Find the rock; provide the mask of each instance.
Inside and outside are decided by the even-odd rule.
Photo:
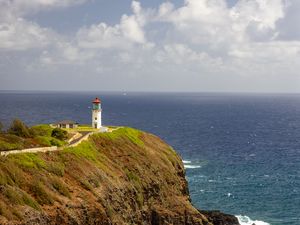
[[[219,211],[207,211],[199,210],[199,212],[206,216],[210,222],[214,224],[215,225],[239,225],[238,219],[235,216],[223,213]]]

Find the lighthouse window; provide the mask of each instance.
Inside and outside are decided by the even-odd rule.
[[[97,117],[95,117],[95,120],[97,120]]]

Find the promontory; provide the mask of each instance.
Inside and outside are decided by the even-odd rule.
[[[107,133],[97,133],[90,135],[88,139],[73,147],[68,147],[55,151],[40,153],[33,153],[11,154],[0,157],[0,224],[6,225],[19,224],[61,224],[84,225],[88,224],[111,225],[207,225],[237,225],[238,222],[235,217],[217,212],[201,212],[191,204],[187,182],[185,178],[185,170],[181,158],[169,145],[156,136],[131,128],[123,127]]]

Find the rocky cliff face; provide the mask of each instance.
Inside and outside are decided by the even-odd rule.
[[[81,224],[118,225],[126,224],[149,225],[234,225],[239,224],[234,217],[214,212],[200,212],[191,205],[183,164],[180,158],[171,147],[155,136],[129,128],[122,128],[110,133],[92,135],[89,140],[76,147],[57,152],[38,154],[28,154],[12,155],[0,158],[0,224]]]

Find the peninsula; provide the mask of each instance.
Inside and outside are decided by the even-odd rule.
[[[14,120],[8,130],[0,133],[0,224],[6,225],[45,224],[78,224],[121,225],[125,224],[140,225],[239,225],[238,220],[233,216],[216,211],[200,211],[191,204],[187,182],[185,178],[185,171],[181,158],[169,145],[156,136],[142,131],[127,127],[102,127],[102,109],[100,99],[96,98],[93,102],[92,113],[92,126],[78,124],[69,120],[61,121],[56,124],[27,127],[21,120]]]
[[[124,127],[110,132],[92,134],[89,138],[75,147],[66,147],[59,151],[40,153],[32,153],[12,154],[0,157],[0,224],[10,225],[15,224],[100,224],[106,225],[139,224],[160,225],[164,224],[185,225],[237,225],[238,223],[235,217],[217,212],[199,212],[191,203],[183,164],[181,159],[171,147],[154,135],[131,128]]]

